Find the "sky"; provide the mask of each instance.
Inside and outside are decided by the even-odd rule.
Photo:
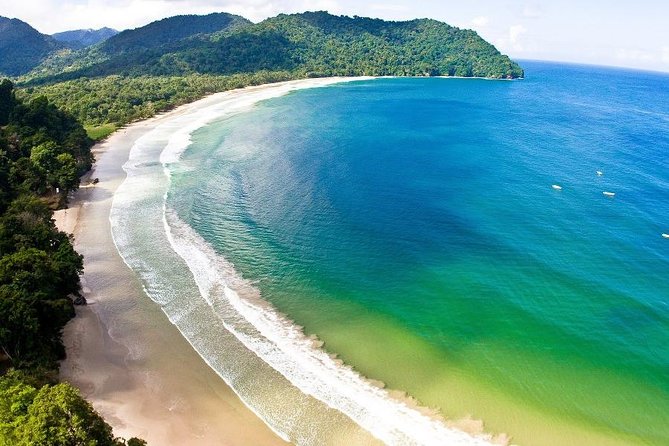
[[[138,27],[158,19],[179,14],[205,14],[213,12],[228,12],[241,15],[255,22],[278,14],[318,10],[325,10],[338,15],[355,15],[395,20],[401,20],[426,17],[443,21],[451,25],[474,30],[504,53],[516,59],[537,59],[636,68],[669,72],[669,0],[606,1],[602,0],[526,0],[310,0],[17,0],[0,0],[0,16],[22,19],[46,34],[72,29],[110,27],[120,30]]]

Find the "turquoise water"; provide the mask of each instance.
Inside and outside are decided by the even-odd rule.
[[[485,422],[487,431],[506,432],[521,444],[567,444],[565,440],[669,445],[669,240],[661,236],[669,231],[669,75],[529,62],[524,64],[527,79],[515,82],[449,79],[380,79],[300,91],[259,104],[250,112],[219,120],[193,133],[193,143],[173,171],[168,204],[272,304],[362,373],[405,391],[451,418],[470,415]]]

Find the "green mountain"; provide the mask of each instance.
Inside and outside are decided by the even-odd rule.
[[[216,33],[250,25],[250,21],[242,17],[225,13],[214,13],[203,16],[191,15],[176,16],[156,21],[142,27],[123,31],[95,45],[76,51],[64,51],[54,54],[22,79],[39,83],[47,83],[82,77],[93,77],[114,74],[127,74],[132,70],[132,74],[143,75],[140,67],[148,61],[154,60],[171,51],[175,45],[196,46]]]
[[[426,19],[398,22],[358,17],[333,16],[325,12],[308,12],[303,14],[282,15],[254,24],[240,17],[226,14],[213,14],[206,16],[180,16],[162,20],[137,29],[123,32],[92,48],[42,66],[29,77],[42,83],[85,77],[116,75],[135,76],[143,75],[180,76],[194,73],[222,75],[256,72],[260,70],[294,72],[296,77],[339,75],[434,75],[503,78],[523,77],[522,69],[471,30],[464,30],[433,20]]]
[[[254,24],[241,17],[227,14],[213,14],[206,16],[180,16],[162,20],[134,30],[125,31],[99,44],[77,51],[59,51],[19,81],[28,96],[45,95],[55,104],[71,113],[87,126],[92,137],[102,137],[117,127],[215,92],[259,84],[311,77],[368,75],[427,76],[456,76],[498,78],[518,78],[523,76],[522,68],[470,30],[464,30],[433,20],[425,19],[397,22],[357,17],[334,16],[324,12],[309,12],[301,14],[282,15]]]
[[[65,44],[74,49],[81,49],[98,43],[108,39],[120,32],[110,28],[105,27],[97,30],[91,29],[83,29],[66,31],[53,34],[52,37],[56,40]]]
[[[324,12],[308,12],[303,14],[281,15],[210,41],[207,45],[178,52],[173,56],[174,60],[186,63],[193,71],[226,73],[260,69],[297,70],[312,75],[429,75],[493,77],[491,78],[522,77],[523,73],[520,67],[478,36],[474,31],[459,29],[438,21],[426,19],[398,22],[359,17],[334,16]]]
[[[27,73],[47,58],[48,55],[64,46],[51,37],[40,33],[22,20],[0,17],[0,75],[17,76]]]
[[[248,20],[242,17],[225,13],[213,13],[205,16],[189,15],[176,16],[153,22],[145,26],[135,29],[123,31],[104,42],[99,49],[100,53],[111,56],[132,52],[159,48],[180,40],[189,39],[199,35],[206,35],[251,24]],[[197,41],[192,42],[196,45]]]

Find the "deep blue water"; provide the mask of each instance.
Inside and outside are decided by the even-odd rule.
[[[523,62],[527,78],[518,82],[463,79],[377,79],[298,92],[262,103],[249,113],[219,121],[199,131],[173,180],[170,202],[184,219],[244,276],[254,282],[264,297],[364,373],[402,389],[451,416],[470,414],[530,445],[533,433],[506,412],[522,417],[526,408],[543,421],[534,429],[578,441],[581,430],[596,432],[601,438],[651,444],[669,443],[669,242],[662,234],[669,233],[669,75],[586,66]],[[454,375],[476,383],[504,408],[491,410],[484,395],[461,395],[449,380]],[[430,352],[415,358],[393,343],[418,342]],[[388,342],[371,344],[375,331]],[[456,404],[447,395],[459,394]],[[424,377],[435,377],[430,387]]]

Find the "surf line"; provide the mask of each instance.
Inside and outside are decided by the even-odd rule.
[[[442,421],[427,415],[390,395],[387,390],[374,386],[365,378],[350,368],[339,364],[323,350],[314,346],[314,342],[289,320],[264,301],[262,306],[243,298],[228,285],[232,282],[240,283],[244,280],[235,276],[227,261],[214,252],[211,246],[169,209],[165,200],[163,206],[163,220],[168,239],[173,249],[184,261],[192,273],[202,296],[211,307],[223,304],[227,315],[217,312],[227,330],[301,391],[344,413],[373,435],[388,444],[441,444],[486,446],[491,444],[489,436],[475,436],[445,425]],[[180,157],[191,143],[190,134],[207,123],[202,119],[174,133],[160,156],[167,178],[167,191],[171,183],[170,164],[179,162]],[[255,329],[250,334],[236,324],[247,323]],[[226,276],[220,271],[226,271],[234,276]]]

